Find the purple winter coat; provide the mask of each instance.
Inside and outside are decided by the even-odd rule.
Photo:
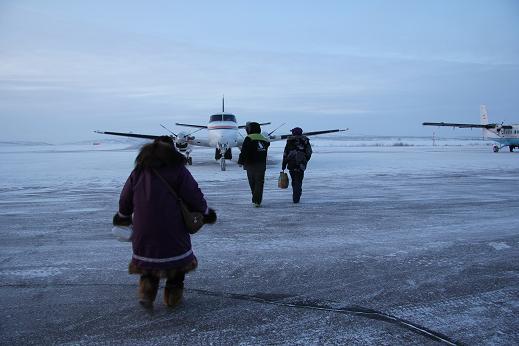
[[[196,259],[192,250],[190,235],[185,227],[178,202],[161,179],[149,168],[137,166],[127,180],[120,195],[119,212],[124,215],[133,215],[133,231],[132,244],[133,250],[132,263],[143,269],[165,269],[181,267]],[[157,172],[166,180],[192,211],[199,211],[203,213],[207,212],[207,204],[201,191],[188,169],[182,164],[171,166],[156,167]]]

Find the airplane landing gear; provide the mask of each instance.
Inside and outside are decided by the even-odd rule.
[[[509,146],[509,147],[510,152],[514,152],[513,151],[515,147],[516,146]]]
[[[497,151],[498,153],[500,149],[498,145],[494,145],[493,148],[493,152],[497,153]]]
[[[230,160],[232,159],[232,151],[230,148],[226,150],[224,156],[225,159]]]
[[[191,150],[187,150],[185,155],[186,157],[187,163],[188,165],[192,165],[192,157],[190,157],[190,154]]]
[[[232,158],[232,153],[230,148],[225,144],[219,144],[215,151],[215,159],[220,161],[221,172],[226,170],[226,160]],[[222,156],[222,152],[224,153]]]

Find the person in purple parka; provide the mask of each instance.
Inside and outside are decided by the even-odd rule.
[[[113,218],[113,225],[126,225],[133,224],[132,246],[133,254],[129,267],[129,274],[140,274],[139,289],[139,301],[145,308],[151,308],[158,291],[160,279],[165,277],[164,302],[169,307],[177,306],[182,299],[185,274],[195,269],[198,263],[192,249],[190,235],[184,224],[179,204],[158,174],[164,178],[191,211],[198,211],[204,213],[204,223],[215,223],[217,218],[214,210],[208,207],[204,196],[195,180],[185,166],[186,157],[176,150],[172,138],[163,136],[142,147],[135,161],[135,166],[121,192],[118,211]]]

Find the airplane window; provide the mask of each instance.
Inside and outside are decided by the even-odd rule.
[[[236,119],[234,115],[230,114],[224,114],[223,116],[223,120],[226,121],[236,122]]]
[[[217,114],[215,115],[211,115],[210,120],[210,122],[218,121],[222,121],[222,116],[221,114]]]

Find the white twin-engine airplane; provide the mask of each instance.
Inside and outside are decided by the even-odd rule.
[[[514,148],[519,147],[519,124],[506,125],[493,123],[494,124],[489,124],[488,119],[488,114],[485,105],[480,105],[480,114],[481,124],[471,124],[449,123],[439,122],[441,123],[424,122],[423,125],[430,126],[441,126],[465,128],[483,128],[483,136],[485,140],[491,140],[496,142],[499,144],[494,144],[493,151],[497,152],[504,147],[508,146],[510,151],[513,152]]]
[[[226,160],[232,160],[232,148],[235,147],[241,148],[245,136],[239,132],[239,129],[244,129],[247,125],[237,125],[235,114],[225,113],[224,108],[224,103],[222,100],[222,113],[215,114],[211,115],[207,125],[196,125],[180,123],[176,123],[177,126],[196,128],[196,130],[190,133],[186,133],[180,132],[176,134],[172,132],[162,125],[161,126],[170,132],[173,140],[178,150],[184,153],[187,158],[188,164],[192,165],[192,159],[190,156],[191,150],[190,146],[194,146],[215,147],[215,160],[220,160],[220,166],[222,171],[226,171]],[[96,133],[120,136],[149,139],[156,139],[160,135],[152,135],[103,131],[95,131]],[[276,141],[285,139],[290,135],[272,135],[275,130],[268,133],[262,133],[271,141]],[[328,130],[308,132],[302,133],[307,136],[338,132],[346,130],[335,129],[333,130]],[[207,138],[200,138],[193,136],[194,133],[204,129],[208,130],[208,134]],[[260,123],[260,125],[267,125],[271,123]]]

